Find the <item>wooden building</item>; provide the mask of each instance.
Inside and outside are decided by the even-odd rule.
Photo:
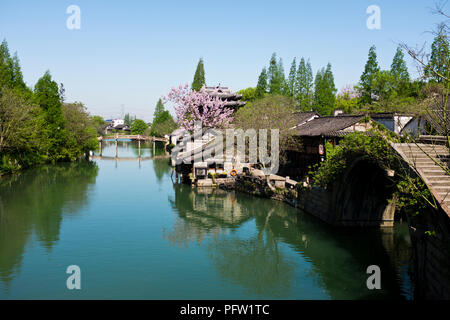
[[[243,98],[241,94],[233,93],[229,87],[223,87],[219,86],[211,87],[206,87],[205,89],[208,94],[213,97],[219,97],[221,100],[225,100],[226,102],[225,106],[236,110],[246,104],[244,101],[239,100]]]
[[[358,115],[340,115],[336,116],[316,117],[309,112],[295,115],[302,121],[295,128],[295,137],[301,140],[301,145],[300,149],[292,150],[287,150],[287,162],[280,170],[280,174],[291,177],[296,180],[300,180],[309,172],[309,167],[319,163],[324,160],[326,156],[325,151],[325,144],[327,141],[335,145],[339,144],[339,140],[347,134],[355,132],[365,132],[373,127],[370,119],[368,120],[366,116]],[[309,119],[307,122],[303,119]]]

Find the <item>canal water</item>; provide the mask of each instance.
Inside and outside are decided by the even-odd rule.
[[[411,252],[407,226],[399,222],[394,229],[336,230],[284,203],[221,190],[196,190],[187,185],[173,184],[169,162],[160,149],[153,151],[150,144],[141,147],[141,161],[135,160],[139,153],[136,142],[124,141],[118,145],[118,160],[114,160],[115,152],[114,143],[104,143],[103,159],[38,167],[0,180],[0,299],[411,299],[413,290],[408,272]],[[78,265],[81,271],[81,290],[67,290],[67,269],[69,265]],[[381,271],[381,290],[368,290],[366,283],[369,274],[365,272],[369,265],[378,265]],[[157,158],[147,159],[155,154]]]

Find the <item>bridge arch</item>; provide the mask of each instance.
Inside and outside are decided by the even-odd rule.
[[[333,199],[335,219],[342,225],[357,226],[393,226],[395,211],[394,184],[389,178],[387,172],[376,163],[367,159],[366,157],[360,157],[355,159],[335,185],[333,189]]]
[[[393,226],[396,210],[395,185],[385,170],[376,163],[361,156],[351,164],[334,186],[332,194],[332,213],[335,217],[334,223],[345,226]],[[414,284],[414,296],[418,299],[450,299],[450,220],[442,207],[425,209],[417,215],[406,215],[412,247],[411,268]]]

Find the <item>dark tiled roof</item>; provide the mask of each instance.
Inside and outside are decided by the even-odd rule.
[[[298,125],[302,124],[308,120],[315,116],[318,117],[319,115],[318,113],[311,111],[309,112],[296,112],[292,115],[294,116],[296,125]]]
[[[351,126],[359,122],[364,119],[364,116],[330,116],[324,117],[317,118],[306,123],[296,128],[296,135],[301,136],[340,136],[346,134],[342,130]]]
[[[374,119],[381,118],[389,118],[393,119],[395,115],[396,116],[410,116],[414,117],[415,115],[411,113],[390,112],[389,112],[383,112],[379,113],[370,113],[370,117]]]
[[[120,124],[112,128],[117,129],[128,130],[130,127],[128,125],[122,124]]]

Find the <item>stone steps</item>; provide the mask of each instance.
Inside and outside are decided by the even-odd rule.
[[[429,185],[436,197],[443,199],[443,205],[448,209],[450,206],[450,175],[438,164],[441,164],[447,167],[450,163],[450,156],[449,149],[442,145],[437,145],[421,144],[417,145],[413,144],[396,144],[395,148],[401,152],[403,157],[409,162],[411,166],[418,169],[423,178]],[[434,159],[440,163],[435,163]]]

